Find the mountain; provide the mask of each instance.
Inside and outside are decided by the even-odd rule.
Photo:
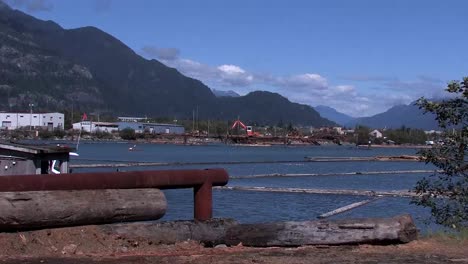
[[[340,125],[344,126],[346,124],[351,122],[354,118],[350,116],[343,113],[339,112],[333,108],[326,106],[320,105],[313,108],[320,114],[320,116],[335,122]]]
[[[272,105],[252,103],[252,96],[259,102],[271,101],[271,95],[263,92],[237,97],[235,102],[231,102],[229,97],[216,98],[211,89],[198,80],[184,76],[174,68],[170,68],[156,60],[148,60],[140,56],[119,40],[96,27],[87,27],[72,29],[64,29],[53,21],[42,21],[10,7],[0,1],[0,57],[0,110],[15,111],[25,111],[32,102],[35,106],[35,111],[63,111],[72,107],[76,110],[108,112],[117,115],[143,115],[163,117],[191,118],[193,109],[199,109],[199,118],[235,119],[239,114],[245,119],[261,123],[294,120],[295,124],[319,126],[331,122],[322,118],[310,107],[289,102],[286,98],[277,95],[273,96],[288,111],[288,118],[280,113]],[[243,109],[247,104],[250,109]]]
[[[226,91],[220,90],[212,89],[213,94],[217,97],[240,97],[240,95],[234,91],[230,90]]]
[[[275,125],[280,122],[286,124],[290,123],[295,124],[305,124],[302,120],[308,120],[308,124],[312,124],[317,127],[322,126],[333,126],[337,124],[321,117],[312,107],[305,105],[291,102],[286,98],[276,93],[264,91],[255,91],[241,97],[221,97],[219,99],[224,107],[223,112],[219,112],[219,118],[227,114],[234,113],[238,113],[239,117],[246,123],[258,123],[263,125],[270,124],[274,124]],[[258,109],[264,109],[268,111],[265,111]],[[262,122],[258,122],[258,120],[263,120]]]
[[[399,128],[403,126],[412,128],[416,128],[426,130],[435,130],[439,129],[434,115],[429,113],[424,114],[422,110],[417,106],[413,103],[407,105],[398,105],[391,108],[385,112],[369,117],[358,118],[348,123],[347,126],[353,127],[356,125],[362,125],[367,126],[373,128]]]

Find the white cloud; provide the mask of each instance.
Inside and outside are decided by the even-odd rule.
[[[355,91],[355,87],[351,85],[338,85],[337,87],[336,85],[336,90],[339,92],[345,93],[349,92],[353,92]]]
[[[295,75],[284,79],[283,84],[289,87],[297,87],[301,88],[302,87],[318,89],[326,89],[328,85],[327,80],[318,74],[312,73],[307,73],[305,74]]]
[[[283,76],[278,76],[271,74],[250,72],[238,65],[228,64],[213,66],[189,59],[181,58],[179,50],[174,48],[165,49],[148,46],[142,49],[142,54],[150,58],[157,58],[163,63],[178,70],[187,76],[198,79],[212,88],[220,90],[233,90],[240,94],[245,94],[254,90],[268,90],[279,93],[293,101],[314,106],[319,105],[326,105],[334,108],[341,112],[354,116],[367,116],[382,112],[395,105],[402,104],[407,104],[422,96],[427,96],[441,87],[438,79],[426,77],[417,77],[416,81],[401,81],[395,77],[371,76],[360,76],[347,79],[351,82],[366,83],[366,85],[339,84],[335,85],[330,84],[327,78],[317,73],[312,72]],[[369,84],[376,84],[374,88],[369,89]]]
[[[238,66],[234,65],[222,65],[217,67],[219,70],[227,74],[233,75],[244,74],[245,72],[245,70],[244,70]]]
[[[249,74],[244,70],[240,67],[235,65],[223,65],[216,67],[219,72],[219,76],[222,83],[229,86],[249,86],[253,81],[254,80],[253,76]]]

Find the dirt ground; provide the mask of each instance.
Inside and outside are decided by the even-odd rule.
[[[95,225],[77,228],[64,228],[14,233],[0,233],[0,264],[7,263],[135,263],[143,264],[150,263],[169,263],[173,264],[192,263],[282,263],[292,264],[297,263],[468,263],[468,241],[444,237],[427,238],[400,245],[381,246],[371,245],[341,246],[308,246],[293,248],[257,248],[245,247],[241,245],[230,247],[219,245],[214,248],[207,248],[194,241],[181,242],[174,245],[157,245],[151,241],[143,239],[129,239],[113,234],[103,234]]]

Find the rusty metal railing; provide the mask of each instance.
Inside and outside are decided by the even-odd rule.
[[[223,186],[227,184],[229,177],[227,172],[223,169],[206,169],[204,170],[168,170],[146,171],[111,172],[89,173],[77,173],[56,175],[52,174],[4,176],[0,177],[0,192],[31,191],[56,190],[79,190],[102,189],[122,189],[145,188],[171,189],[190,188],[194,188],[194,219],[202,221],[212,218],[212,186]]]

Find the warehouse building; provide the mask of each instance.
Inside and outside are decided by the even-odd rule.
[[[57,129],[64,130],[64,114],[60,113],[16,113],[0,112],[0,128],[3,129],[13,130],[19,128],[30,127],[34,129],[38,128],[52,130]]]
[[[73,129],[76,130],[80,130],[92,133],[99,132],[106,132],[110,133],[118,131],[119,126],[115,123],[105,122],[82,121],[81,122],[75,123],[73,125]]]
[[[145,132],[155,134],[175,134],[180,135],[185,133],[185,130],[183,126],[175,124],[168,124],[152,123],[130,122],[119,122],[117,123],[120,131],[126,128],[134,129],[133,130],[138,133],[142,133]]]

